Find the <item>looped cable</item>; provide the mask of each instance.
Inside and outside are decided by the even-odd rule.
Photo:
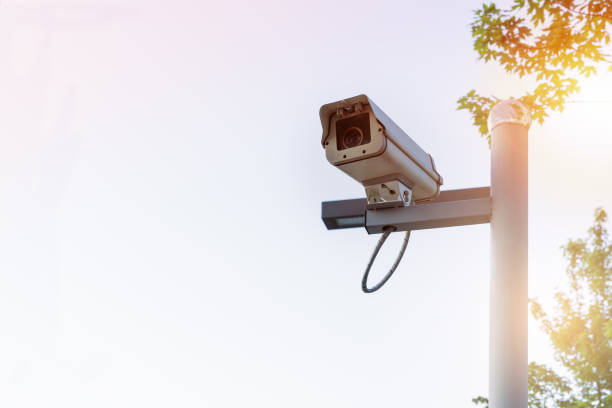
[[[371,293],[376,291],[384,285],[392,275],[401,261],[407,246],[410,236],[410,231],[407,231],[399,253],[394,263],[391,268],[378,284],[370,288],[367,287],[367,282],[370,270],[382,246],[390,234],[397,229],[394,227],[386,227],[382,230],[384,231],[373,252],[362,279],[362,289],[364,293]]]

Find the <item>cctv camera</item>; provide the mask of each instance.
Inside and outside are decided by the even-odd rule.
[[[320,117],[323,129],[322,142],[328,161],[362,184],[366,190],[368,208],[378,208],[404,206],[434,199],[438,196],[443,181],[434,164],[433,158],[423,150],[370,99],[365,95],[360,95],[324,105],[320,109]]]

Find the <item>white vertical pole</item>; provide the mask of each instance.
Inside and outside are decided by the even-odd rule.
[[[519,101],[507,100],[498,104],[491,110],[488,121],[491,138],[491,177],[492,199],[491,236],[490,328],[489,349],[489,408],[527,408],[527,328],[528,308],[527,304],[528,252],[528,141],[527,137],[530,121],[528,110]]]

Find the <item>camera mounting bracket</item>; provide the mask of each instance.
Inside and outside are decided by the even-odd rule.
[[[412,204],[412,190],[396,179],[392,181],[370,185],[365,187],[366,197],[366,206],[368,210],[373,210],[385,208],[406,207]]]

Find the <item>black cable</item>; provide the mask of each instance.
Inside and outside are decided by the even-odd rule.
[[[367,280],[372,266],[382,246],[390,234],[397,229],[394,227],[384,227],[383,231],[384,231],[373,252],[362,279],[362,289],[364,293],[371,293],[376,291],[382,287],[392,275],[401,261],[407,246],[410,236],[410,231],[407,231],[399,253],[394,263],[391,268],[378,284],[370,288],[367,287]]]

